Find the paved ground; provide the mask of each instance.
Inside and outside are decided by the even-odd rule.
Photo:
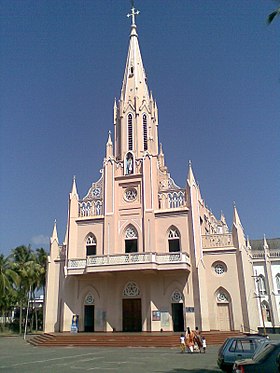
[[[170,348],[130,348],[64,347],[48,348],[50,347],[33,347],[21,338],[17,337],[0,337],[0,373],[74,373],[78,372],[115,373],[187,373],[191,372],[198,373],[222,372],[216,366],[218,346],[210,346],[205,354],[196,353],[192,354],[181,354],[178,349]],[[271,339],[280,340],[280,335],[271,335]]]
[[[70,373],[81,372],[112,373],[185,373],[193,372],[200,373],[221,372],[216,365],[217,354],[218,346],[210,346],[205,354],[193,353],[195,354],[180,354],[179,349],[161,348],[120,348],[72,347],[58,347],[54,348],[44,347],[33,347],[18,337],[0,337],[0,373],[12,373],[16,372],[23,373]]]

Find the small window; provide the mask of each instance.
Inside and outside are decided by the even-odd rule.
[[[168,236],[168,240],[169,252],[180,252],[180,238],[178,230],[175,228],[171,228],[169,231]]]
[[[133,138],[132,121],[132,114],[129,114],[128,117],[128,150],[133,150]]]
[[[96,255],[96,240],[94,236],[95,235],[91,235],[89,236],[88,237],[86,243],[86,254],[87,256]]]
[[[277,293],[280,294],[280,274],[277,274],[276,277],[276,285]]]
[[[136,229],[132,226],[129,226],[126,231],[125,238],[125,253],[133,253],[138,252],[138,238]]]
[[[143,139],[144,147],[144,151],[148,150],[148,144],[147,127],[147,117],[145,113],[143,116]]]
[[[259,280],[259,295],[265,295],[267,293],[266,288],[265,279],[263,275],[259,275],[258,282]]]

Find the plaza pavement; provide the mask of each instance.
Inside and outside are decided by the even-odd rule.
[[[196,353],[190,354],[180,354],[179,348],[133,348],[69,347],[35,347],[29,344],[19,337],[0,337],[0,373],[72,373],[81,372],[112,373],[187,373],[191,372],[200,373],[221,372],[216,365],[218,346],[210,346],[205,354]]]

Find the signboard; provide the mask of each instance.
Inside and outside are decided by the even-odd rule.
[[[161,312],[157,310],[158,311],[152,311],[152,321],[160,321],[161,319]]]
[[[186,313],[194,313],[194,307],[186,307]]]

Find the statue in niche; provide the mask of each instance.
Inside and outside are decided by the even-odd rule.
[[[133,174],[133,154],[129,152],[128,154],[127,152],[126,161],[126,175],[131,174]]]

